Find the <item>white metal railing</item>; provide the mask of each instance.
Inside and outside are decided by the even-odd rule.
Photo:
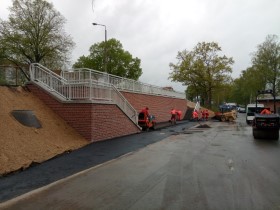
[[[43,66],[37,63],[35,63],[30,65],[30,75],[31,81],[35,82],[40,86],[50,91],[54,95],[58,96],[64,100],[70,101],[73,100],[86,100],[99,102],[106,103],[111,103],[116,104],[136,125],[138,120],[137,112],[131,105],[113,85],[109,83],[88,79],[72,80],[68,80],[60,76]]]
[[[115,86],[118,90],[129,91],[136,93],[141,93],[155,95],[159,95],[177,98],[185,99],[186,97],[185,93],[177,92],[163,89],[162,87],[154,86],[130,79],[125,78],[90,69],[86,68],[78,68],[80,69],[76,69],[68,71],[62,71],[61,74],[62,77],[65,78],[70,81],[75,81],[77,82],[90,80],[94,80],[98,82],[102,82],[109,83]]]

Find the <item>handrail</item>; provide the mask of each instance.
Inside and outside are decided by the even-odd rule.
[[[30,64],[30,73],[31,81],[35,82],[40,86],[48,90],[54,95],[59,97],[63,100],[72,101],[82,100],[93,101],[97,101],[103,103],[114,103],[136,124],[138,123],[138,119],[137,112],[115,87],[111,84],[104,82],[89,79],[87,80],[76,80],[68,80],[60,76],[43,66],[37,63]]]
[[[161,87],[148,84],[137,81],[131,79],[125,78],[110,74],[102,72],[87,68],[77,68],[79,69],[75,69],[68,71],[63,71],[62,70],[61,75],[69,80],[74,81],[81,81],[90,79],[98,81],[103,81],[114,85],[118,90],[136,92],[134,93],[139,93],[155,95],[159,95],[171,97],[184,99],[186,98],[185,93],[178,92],[174,91],[165,90]]]

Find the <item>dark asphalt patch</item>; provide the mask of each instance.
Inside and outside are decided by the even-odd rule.
[[[208,125],[206,124],[202,124],[197,127],[198,128],[212,128]]]

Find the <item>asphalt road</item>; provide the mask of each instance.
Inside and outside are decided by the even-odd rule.
[[[79,172],[103,163],[119,157],[128,153],[136,151],[148,145],[162,140],[172,135],[182,131],[182,128],[186,128],[194,126],[197,123],[186,121],[181,121],[175,126],[170,126],[169,123],[161,123],[157,125],[158,129],[155,131],[143,132],[139,134],[131,135],[100,142],[93,143],[75,151],[58,156],[41,164],[34,165],[26,170],[17,172],[4,177],[0,177],[0,203],[41,187]]]
[[[209,128],[185,128],[189,124],[176,126],[176,130],[171,131],[167,128],[157,132],[146,133],[146,138],[151,139],[157,136],[165,136],[161,141],[157,141],[133,152],[81,172],[1,204],[0,209],[138,209],[274,209],[280,209],[280,145],[278,141],[272,140],[254,140],[251,131],[251,127],[245,124],[245,116],[240,114],[236,123],[208,122]],[[170,132],[174,135],[166,134]]]

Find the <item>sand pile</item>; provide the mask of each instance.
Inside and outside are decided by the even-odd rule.
[[[41,101],[29,91],[21,87],[8,87],[0,86],[0,175],[6,174],[21,169],[25,169],[33,163],[40,163],[62,153],[80,148],[89,143],[64,121]],[[11,111],[13,110],[32,110],[41,123],[42,128],[37,129],[32,127],[28,127],[21,124],[12,116]]]

